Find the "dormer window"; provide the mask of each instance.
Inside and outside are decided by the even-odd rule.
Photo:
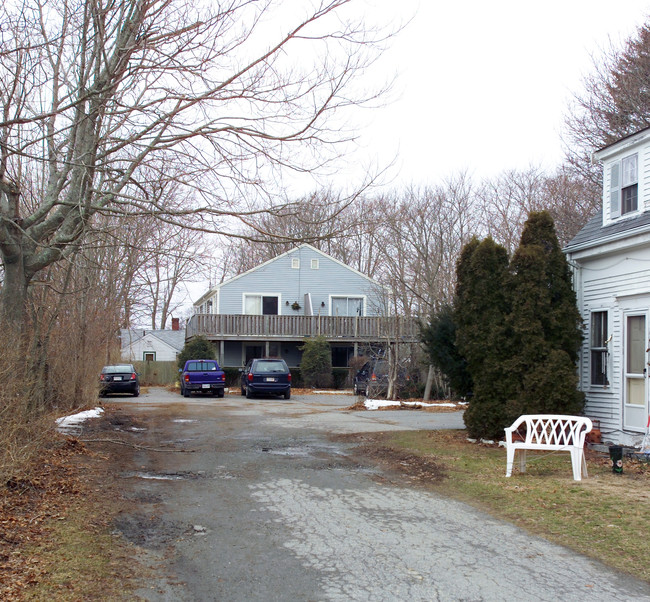
[[[610,203],[611,217],[615,218],[638,210],[638,155],[634,154],[612,164],[610,170]]]

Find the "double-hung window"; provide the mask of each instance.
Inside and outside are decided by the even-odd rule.
[[[591,384],[605,386],[609,384],[607,372],[607,350],[608,336],[607,311],[591,312],[590,358],[591,370]]]
[[[614,218],[637,211],[638,207],[638,154],[632,154],[612,164],[610,168],[610,209],[611,217]]]

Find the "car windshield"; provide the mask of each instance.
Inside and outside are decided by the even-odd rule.
[[[187,366],[187,371],[217,371],[217,366],[215,362],[207,362],[195,361],[193,362],[189,362]]]
[[[261,362],[257,362],[254,366],[252,371],[260,373],[269,372],[287,372],[287,367],[283,361],[265,361]]]
[[[129,373],[135,371],[131,365],[115,365],[113,366],[106,366],[103,371],[110,374],[115,373]]]
[[[387,374],[388,372],[388,365],[386,361],[384,360],[380,360],[376,362],[376,363],[373,370],[374,374],[378,376],[383,376]]]

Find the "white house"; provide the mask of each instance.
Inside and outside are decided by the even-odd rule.
[[[185,329],[178,328],[178,321],[174,319],[173,330],[120,329],[121,347],[121,359],[128,362],[141,361],[175,361],[185,344]]]
[[[603,165],[603,205],[601,213],[592,218],[564,250],[574,270],[574,282],[579,306],[585,325],[585,339],[580,359],[580,375],[581,387],[586,396],[585,414],[600,421],[605,440],[628,445],[638,444],[646,428],[650,407],[648,377],[650,310],[650,127],[620,140],[597,151],[593,157]]]
[[[386,308],[389,293],[374,280],[308,244],[303,244],[219,285],[204,293],[194,304],[195,313],[187,324],[187,338],[202,335],[215,343],[221,365],[233,367],[240,366],[253,357],[283,357],[291,367],[299,365],[302,354],[300,348],[307,338],[319,335],[325,336],[330,343],[334,367],[346,367],[350,358],[358,354],[360,346],[381,344],[389,335]],[[419,331],[414,320],[407,321],[392,317],[389,324],[402,340],[417,341]]]

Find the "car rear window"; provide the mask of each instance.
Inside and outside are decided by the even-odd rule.
[[[188,362],[186,369],[188,371],[217,371],[218,369],[217,364],[214,362],[198,361]]]
[[[253,366],[253,371],[261,373],[266,372],[284,372],[289,371],[284,361],[264,361],[262,362],[258,362]]]
[[[128,373],[134,371],[133,366],[129,365],[117,365],[113,366],[108,366],[104,368],[104,373],[112,374],[115,373]]]

